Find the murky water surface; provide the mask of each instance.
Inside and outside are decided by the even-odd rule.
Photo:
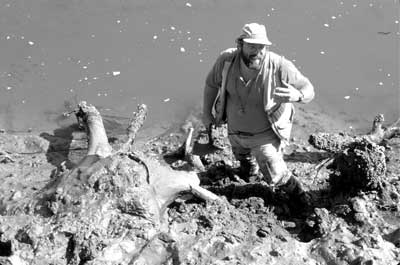
[[[319,1],[315,0],[273,0],[269,1],[211,0],[184,1],[178,0],[68,0],[0,0],[0,128],[18,131],[25,130],[44,131],[71,124],[74,119],[63,119],[60,115],[81,100],[86,100],[98,106],[103,114],[123,124],[140,103],[147,103],[150,108],[147,126],[166,127],[168,123],[182,119],[192,107],[200,104],[205,77],[219,52],[226,48],[235,46],[234,39],[239,35],[243,24],[256,21],[266,24],[269,36],[273,44],[272,50],[285,56],[293,61],[313,83],[317,92],[316,102],[326,111],[347,121],[350,128],[369,128],[371,118],[378,113],[384,113],[387,121],[395,121],[400,114],[399,57],[399,2],[394,0]]]

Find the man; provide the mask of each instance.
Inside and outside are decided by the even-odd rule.
[[[221,53],[207,77],[204,91],[203,114],[203,122],[207,128],[227,122],[229,139],[235,158],[240,162],[242,174],[249,176],[257,173],[260,169],[268,183],[279,187],[290,194],[294,194],[299,199],[305,194],[300,184],[288,169],[283,159],[282,146],[289,141],[294,112],[293,103],[309,103],[314,97],[314,89],[310,81],[295,67],[293,63],[281,56],[269,51],[270,42],[264,25],[251,23],[243,26],[242,33],[236,40],[237,48],[229,49]]]

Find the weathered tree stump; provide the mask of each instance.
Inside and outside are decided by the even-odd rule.
[[[378,114],[375,118],[373,122],[372,130],[368,133],[364,135],[353,136],[345,133],[322,133],[312,134],[309,139],[310,144],[319,149],[331,152],[333,157],[330,167],[333,171],[330,177],[330,182],[334,188],[346,189],[379,190],[386,171],[386,164],[385,149],[382,145],[386,145],[386,141],[392,138],[400,136],[400,128],[395,126],[399,121],[386,128],[382,125],[384,118],[382,114]]]
[[[167,206],[183,193],[189,193],[206,200],[218,200],[217,196],[199,186],[200,181],[194,172],[175,171],[145,157],[140,153],[130,151],[136,133],[143,123],[147,110],[144,105],[140,106],[128,129],[128,139],[119,150],[113,151],[109,144],[100,113],[91,105],[81,101],[75,113],[87,132],[88,138],[88,149],[87,154],[76,167],[59,175],[42,190],[37,193],[34,201],[20,202],[7,206],[0,220],[1,243],[10,245],[10,256],[24,264],[42,265],[49,264],[66,264],[70,265],[87,264],[133,264],[138,260],[155,260],[152,264],[162,264],[169,256],[169,243],[162,239],[167,236],[164,219]],[[150,247],[154,251],[146,251]]]

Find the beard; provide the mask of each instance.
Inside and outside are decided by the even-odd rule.
[[[260,70],[263,64],[263,63],[265,56],[256,54],[254,55],[248,55],[244,54],[243,49],[241,52],[241,57],[244,63],[249,69],[256,70]]]

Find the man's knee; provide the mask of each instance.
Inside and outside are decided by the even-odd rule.
[[[275,184],[279,182],[284,178],[286,177],[288,170],[287,166],[280,154],[276,154],[276,157],[265,157],[259,160],[260,167],[265,177],[266,179],[267,177],[268,182],[273,182],[271,183]]]

